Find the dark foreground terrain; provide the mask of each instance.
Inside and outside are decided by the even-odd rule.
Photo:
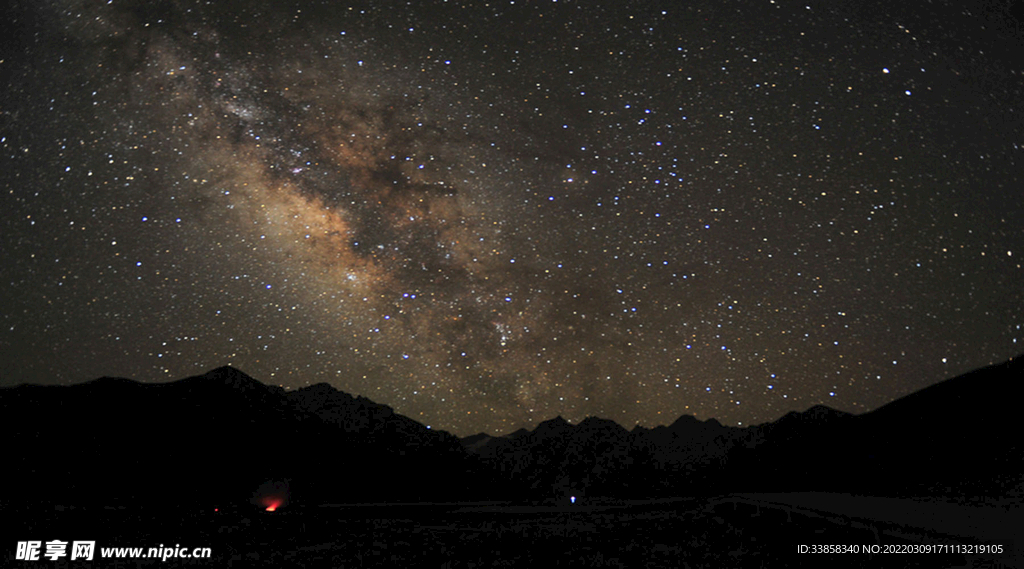
[[[515,506],[506,504],[360,505],[282,508],[272,513],[253,509],[229,511],[134,511],[130,509],[60,509],[36,513],[16,526],[5,547],[4,566],[107,568],[124,567],[669,567],[1019,567],[1012,538],[1021,534],[1021,508],[988,504],[969,505],[817,494],[756,495],[752,494],[644,502]],[[96,540],[96,557],[91,561],[48,560],[41,554],[37,562],[15,561],[16,541]],[[210,559],[102,559],[104,547],[210,547]],[[1004,553],[906,552],[917,545],[957,546],[1002,545]],[[839,545],[858,548],[856,553],[798,553],[799,546]],[[864,551],[876,545],[902,551],[890,553]]]
[[[1024,356],[935,384],[868,413],[856,416],[821,406],[787,414],[773,422],[741,428],[684,415],[670,425],[629,430],[608,419],[588,418],[574,425],[560,417],[500,437],[482,433],[463,438],[429,428],[382,405],[320,384],[289,392],[263,384],[230,366],[171,383],[149,384],[110,377],[72,386],[22,386],[0,389],[0,430],[6,437],[0,477],[0,528],[6,528],[2,564],[29,567],[560,567],[1021,567],[1024,462],[1017,399],[1003,395],[1017,391],[1024,376]],[[71,561],[74,541],[94,541],[97,547],[93,561]],[[39,561],[19,560],[23,555],[29,542],[38,542]],[[64,541],[68,556],[46,559],[47,542],[58,549]],[[210,556],[200,560],[183,557],[194,548],[209,548]],[[150,548],[172,548],[168,559],[148,558]]]

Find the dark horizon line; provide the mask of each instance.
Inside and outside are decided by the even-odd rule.
[[[723,427],[739,429],[748,429],[774,423],[791,414],[801,415],[820,407],[852,417],[859,417],[875,412],[903,399],[933,388],[949,381],[978,373],[988,369],[1009,365],[1018,360],[1024,359],[1023,353],[1001,362],[992,363],[951,377],[947,377],[918,390],[906,394],[869,410],[858,413],[853,413],[836,409],[821,403],[814,404],[801,411],[787,411],[775,419],[743,426],[728,425],[713,417],[702,420],[691,414],[684,413],[669,422],[648,427],[637,423],[631,429],[613,419],[592,415],[585,417],[576,423],[567,420],[560,414],[537,422],[532,430],[523,426],[500,435],[496,435],[483,431],[463,436],[458,435],[448,429],[436,429],[418,420],[398,412],[390,405],[379,402],[363,395],[356,395],[338,388],[328,382],[323,381],[297,388],[290,388],[279,385],[267,384],[244,371],[229,364],[210,369],[203,373],[166,381],[150,382],[118,376],[104,376],[70,384],[41,384],[25,382],[10,386],[0,386],[0,391],[30,387],[51,388],[79,387],[105,380],[125,381],[141,386],[158,386],[171,385],[191,379],[204,377],[219,370],[232,370],[267,388],[280,389],[286,392],[295,392],[321,385],[325,385],[336,391],[357,399],[362,398],[375,404],[387,407],[397,414],[407,418],[431,430],[446,432],[460,439],[482,435],[494,438],[501,438],[523,430],[533,432],[543,424],[559,420],[575,427],[590,419],[613,422],[627,432],[632,432],[639,428],[650,430],[660,427],[669,427],[685,417],[691,417],[703,425],[713,421]]]

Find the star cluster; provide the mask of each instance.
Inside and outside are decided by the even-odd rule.
[[[323,381],[386,404],[419,421],[458,433],[507,432],[560,414],[573,422],[594,414],[627,424],[665,424],[685,413],[745,426],[818,404],[860,413],[944,378],[1019,354],[1024,346],[1024,210],[1021,206],[1021,15],[980,4],[749,2],[388,2],[236,1],[88,2],[69,0],[9,6],[0,66],[5,79],[0,136],[3,383],[74,383],[107,374],[162,382],[230,364],[265,382],[294,388]]]

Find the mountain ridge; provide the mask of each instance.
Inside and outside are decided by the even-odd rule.
[[[241,371],[227,366],[181,380],[151,384],[123,378],[103,378],[71,386],[20,386],[0,389],[0,427],[10,438],[11,486],[22,491],[0,497],[0,504],[18,500],[46,500],[70,503],[87,499],[129,504],[168,500],[242,503],[269,480],[288,480],[298,503],[346,502],[355,498],[345,490],[357,487],[359,500],[560,500],[567,495],[618,498],[650,498],[747,490],[770,491],[804,490],[891,493],[1018,493],[1022,487],[1021,445],[1014,437],[1013,403],[1006,397],[992,397],[989,392],[1009,389],[1024,378],[1024,358],[1017,358],[938,383],[866,414],[854,415],[819,405],[756,426],[734,427],[684,414],[668,425],[627,429],[613,420],[589,416],[575,425],[558,416],[499,437],[483,433],[460,438],[401,415],[392,408],[321,383],[293,390],[263,384]],[[399,472],[416,472],[416,483],[397,487],[389,482]],[[980,454],[958,458],[947,452],[951,446],[975,449]]]

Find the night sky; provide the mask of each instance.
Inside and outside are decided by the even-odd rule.
[[[165,382],[231,364],[265,383],[294,388],[320,382],[373,399],[426,424],[461,434],[512,431],[558,415],[574,422],[593,415],[645,426],[670,423],[683,413],[745,426],[818,404],[860,413],[940,380],[1024,353],[1023,60],[1019,17],[997,2],[815,2],[775,0],[673,2],[429,1],[412,2],[16,0],[3,13],[0,116],[0,332],[1,384],[79,382],[106,375]]]

